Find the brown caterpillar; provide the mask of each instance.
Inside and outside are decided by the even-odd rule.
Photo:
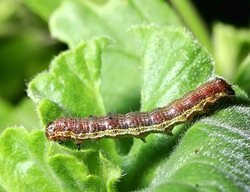
[[[149,112],[131,112],[123,115],[119,114],[109,114],[105,116],[80,118],[68,118],[62,117],[48,124],[46,131],[46,137],[50,140],[58,141],[73,140],[80,146],[83,141],[89,139],[97,139],[105,137],[129,136],[133,136],[142,138],[151,133],[169,133],[175,125],[186,122],[192,119],[194,115],[204,113],[208,106],[212,105],[220,99],[227,97],[234,96],[235,93],[229,84],[221,78],[215,78],[215,79],[204,84],[195,89],[195,90],[188,93],[181,98],[172,102],[167,106],[155,109]]]

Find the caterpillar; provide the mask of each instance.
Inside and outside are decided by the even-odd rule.
[[[80,148],[80,144],[85,140],[93,140],[105,137],[132,136],[143,138],[152,133],[170,133],[174,126],[191,120],[196,115],[206,112],[207,108],[222,98],[234,96],[235,93],[230,84],[229,84],[223,79],[218,77],[200,86],[194,90],[184,95],[182,98],[178,99],[163,107],[157,108],[149,112],[130,112],[126,114],[112,114],[110,113],[105,116],[91,116],[83,118],[77,118],[63,117],[51,122],[47,125],[45,133],[48,140],[59,141],[73,140],[78,145],[78,149]]]

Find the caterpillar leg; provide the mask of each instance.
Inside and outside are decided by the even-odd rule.
[[[77,150],[80,151],[81,145],[81,143],[77,143],[76,146],[77,144]]]

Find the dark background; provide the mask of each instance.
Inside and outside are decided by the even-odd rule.
[[[243,27],[245,28],[250,26],[250,0],[229,1],[225,0],[192,0],[193,4],[195,7],[197,11],[205,22],[210,30],[214,22],[219,21],[224,23],[233,25],[237,27]]]

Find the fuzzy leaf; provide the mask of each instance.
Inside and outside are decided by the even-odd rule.
[[[42,114],[43,124],[45,125],[49,122],[59,117],[60,113],[57,111],[63,110],[63,114],[66,115],[85,116],[91,114],[103,114],[105,110],[103,104],[102,99],[99,92],[101,63],[101,51],[104,45],[107,44],[107,39],[100,38],[98,39],[94,39],[86,43],[82,43],[74,49],[63,53],[53,60],[49,71],[40,74],[29,83],[29,96],[35,101],[42,102],[39,107],[39,113]],[[53,103],[45,102],[44,99],[53,101],[61,109],[55,108]],[[56,118],[55,114],[59,114]]]
[[[110,189],[109,191],[114,191],[115,187],[115,181],[119,178],[121,173],[120,169],[103,156],[97,157],[101,171],[92,173],[89,172],[90,168],[88,163],[83,163],[86,159],[90,158],[91,154],[89,151],[83,151],[78,153],[78,159],[76,156],[62,148],[61,151],[54,154],[50,152],[51,148],[50,144],[46,141],[43,131],[37,131],[32,133],[28,133],[22,128],[14,127],[16,128],[9,128],[0,136],[0,167],[1,171],[0,178],[0,187],[6,191],[106,191],[106,187]],[[106,173],[102,173],[104,169]]]
[[[98,38],[82,43],[77,47],[60,55],[52,62],[50,70],[47,72],[43,72],[30,82],[29,87],[29,94],[33,100],[39,102],[38,112],[44,127],[51,121],[65,115],[68,116],[85,116],[91,114],[99,115],[105,112],[99,90],[100,81],[101,59],[101,52],[103,47],[109,41],[105,38]],[[100,166],[100,169],[94,169],[93,173],[97,173],[103,178],[99,180],[99,186],[93,185],[97,188],[110,189],[109,191],[115,191],[115,184],[120,175],[119,169],[114,163],[110,163],[104,156],[100,156],[98,161],[98,154],[93,154],[89,161],[85,163],[92,168],[97,166],[106,160],[105,167]],[[83,149],[86,150],[90,150],[99,151],[100,149],[114,160],[114,162],[118,162],[119,158],[115,149],[115,142],[112,140],[104,139],[99,142],[84,142]],[[66,179],[63,177],[69,177],[64,172],[57,176]],[[76,150],[76,146],[65,143],[68,147],[72,146],[73,150]],[[77,190],[88,189],[88,185],[83,186]],[[75,181],[71,181],[72,185],[75,185]],[[67,159],[61,162],[67,162]],[[83,176],[82,179],[88,179]],[[113,170],[114,166],[117,169]],[[55,153],[56,156],[59,153]]]
[[[108,47],[103,56],[102,74],[101,91],[107,111],[124,112],[139,109],[139,95],[141,74],[140,69],[140,56],[136,42],[136,38],[127,30],[133,25],[137,25],[145,23],[155,23],[161,26],[168,25],[180,25],[180,21],[166,3],[160,0],[140,0],[124,1],[110,0],[100,3],[93,1],[69,1],[65,0],[62,4],[54,13],[49,23],[51,32],[53,36],[62,41],[67,43],[70,47],[74,47],[82,40],[90,39],[94,36],[107,36],[116,41]]]
[[[244,107],[240,105],[231,105],[222,107],[210,116],[203,118],[190,127],[178,146],[169,158],[165,158],[159,165],[155,173],[155,176],[150,185],[149,191],[152,191],[160,185],[170,186],[169,190],[185,191],[182,187],[195,189],[198,191],[249,191],[250,187],[250,162],[249,158],[250,150],[250,133],[249,129],[250,121],[250,107]]]
[[[182,125],[177,127],[173,130],[174,136],[165,136],[161,134],[152,134],[146,138],[146,143],[136,140],[128,155],[124,157],[121,165],[126,174],[121,180],[119,184],[119,188],[127,191],[145,188],[145,191],[201,191],[208,188],[212,191],[221,187],[226,191],[237,191],[246,190],[249,186],[249,161],[248,157],[250,153],[249,149],[249,116],[250,108],[236,105],[228,106],[230,107],[218,105],[213,108],[218,108],[218,112],[211,111],[211,117],[205,117],[189,128],[188,133],[184,135],[179,145],[178,139],[185,130]],[[180,98],[183,94],[192,90],[201,84],[214,77],[213,68],[213,61],[205,49],[200,46],[190,35],[183,30],[178,28],[160,28],[151,26],[134,29],[140,33],[144,41],[144,70],[142,90],[142,110],[147,111],[155,107],[163,106],[175,99]],[[246,143],[245,147],[237,147],[237,143]],[[222,172],[218,171],[223,164],[226,171]],[[203,165],[203,160],[209,164],[210,165]],[[197,161],[193,162],[193,157],[197,157]],[[171,154],[174,147],[178,148]],[[235,166],[239,170],[234,170]],[[206,146],[209,141],[210,145]],[[237,165],[240,160],[240,165]]]
[[[138,28],[138,31],[146,43],[144,46],[144,63],[143,74],[142,97],[142,110],[150,110],[155,107],[163,106],[191,90],[195,89],[198,85],[203,83],[214,76],[213,69],[214,62],[205,49],[187,32],[181,28],[160,28],[152,26],[153,27]]]
[[[181,28],[161,28],[154,26],[144,26],[146,27],[134,28],[135,32],[139,33],[142,39],[144,49],[144,59],[142,91],[142,111],[149,111],[156,107],[164,106],[173,100],[194,89],[200,84],[207,81],[210,78],[214,76],[213,71],[213,65],[214,61],[210,58],[207,52],[193,39],[191,35]],[[174,137],[158,134],[147,137],[145,144],[140,141],[136,140],[129,154],[125,157],[123,170],[124,169],[128,172],[122,179],[120,188],[129,187],[125,190],[132,190],[137,187],[147,185],[153,175],[151,174],[162,157],[168,156],[172,148],[176,143],[183,129],[176,129],[175,135]],[[163,149],[166,154],[160,154]],[[147,166],[149,161],[151,162],[151,166]]]

